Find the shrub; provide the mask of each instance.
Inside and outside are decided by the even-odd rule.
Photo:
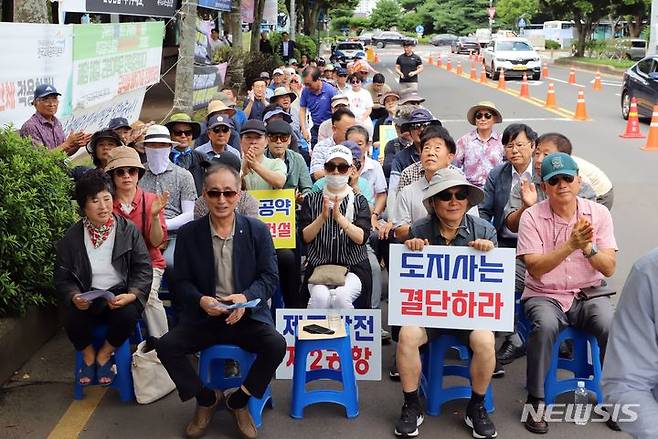
[[[549,39],[546,39],[545,42],[545,49],[548,50],[558,50],[561,48],[561,44],[557,41]]]
[[[261,72],[267,72],[271,75],[274,69],[281,63],[277,55],[275,57],[258,52],[252,53],[251,52],[246,54],[244,61],[244,70],[245,84],[247,89],[250,87],[251,83],[254,79],[258,78]]]
[[[296,43],[301,55],[302,54],[306,54],[310,59],[317,58],[318,54],[318,50],[316,42],[311,38],[304,35],[298,34],[295,38]]]
[[[29,306],[52,303],[54,299],[52,278],[55,256],[54,245],[63,235],[67,228],[79,218],[71,198],[72,182],[66,170],[64,153],[58,152],[48,152],[45,148],[33,146],[31,140],[19,136],[9,127],[0,130],[0,231],[0,316],[23,314]]]

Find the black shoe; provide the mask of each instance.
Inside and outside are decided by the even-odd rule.
[[[399,382],[400,380],[400,376],[395,360],[394,362],[390,369],[389,370],[389,378],[393,381]]]
[[[525,428],[530,432],[536,434],[544,434],[548,433],[549,428],[548,424],[543,415],[539,421],[535,421],[532,417],[533,416],[529,416],[524,423]],[[527,401],[526,404],[532,404],[534,408],[537,413],[539,412],[539,405],[544,404],[543,399],[541,402],[537,402],[533,403]]]
[[[621,431],[621,429],[618,423],[611,418],[613,417],[609,417],[606,421],[606,424],[608,428],[614,431]],[[608,413],[611,413],[605,408],[602,409]]]
[[[496,358],[501,365],[506,365],[512,363],[516,359],[521,357],[525,355],[525,350],[524,346],[516,347],[509,340],[505,340],[496,354]]]
[[[496,362],[494,370],[492,374],[493,379],[494,378],[501,378],[505,376],[505,371],[503,367],[499,362],[497,359]]]
[[[467,426],[472,429],[472,437],[480,439],[489,438],[493,438],[497,437],[497,432],[493,423],[490,419],[482,401],[468,406],[465,415],[464,421]]]
[[[401,437],[416,437],[419,433],[418,427],[423,423],[424,419],[422,410],[420,406],[412,405],[408,405],[405,403],[402,408],[401,414],[395,425],[395,435]]]

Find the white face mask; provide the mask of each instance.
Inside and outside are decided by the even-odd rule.
[[[170,148],[153,148],[145,147],[145,152],[147,159],[148,167],[150,171],[154,174],[158,175],[164,173],[168,167],[169,161]]]
[[[349,179],[349,175],[345,174],[346,175],[326,175],[326,183],[328,188],[333,191],[338,191],[343,189],[348,183]]]

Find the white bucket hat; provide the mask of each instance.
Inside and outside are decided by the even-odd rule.
[[[143,141],[137,143],[137,145],[145,145],[149,143],[168,143],[171,145],[179,145],[179,143],[171,140],[170,133],[168,128],[162,125],[156,125],[154,124],[148,128],[145,134]]]

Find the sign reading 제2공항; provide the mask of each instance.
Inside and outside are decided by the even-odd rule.
[[[175,0],[86,0],[86,8],[88,12],[120,14],[163,17],[170,17],[174,15],[176,10],[176,4]]]

